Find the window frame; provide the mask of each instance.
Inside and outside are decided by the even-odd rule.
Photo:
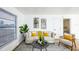
[[[15,28],[14,26],[15,30],[14,28],[15,34],[15,39],[14,40],[16,40],[17,38],[17,16],[12,13],[1,8],[0,9],[1,11],[5,13],[15,17],[15,20],[14,20],[3,18],[0,17],[0,19],[11,20],[9,21],[14,21],[14,22]],[[12,42],[13,41],[12,39],[11,41],[0,46],[0,48],[1,48],[6,45]]]

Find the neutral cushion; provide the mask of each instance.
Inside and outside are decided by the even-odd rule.
[[[44,37],[44,39],[50,43],[54,43],[54,38],[48,37]]]
[[[67,45],[72,46],[72,42],[68,40],[64,39],[59,40],[64,44]]]

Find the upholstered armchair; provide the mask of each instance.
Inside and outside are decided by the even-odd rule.
[[[76,44],[75,39],[76,41],[75,36],[76,35],[70,34],[63,34],[65,35],[60,37],[62,38],[59,40],[59,46],[61,43],[65,45],[65,47],[72,49],[71,50],[71,51],[75,49],[74,48],[76,49]]]

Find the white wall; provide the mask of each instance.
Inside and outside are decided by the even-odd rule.
[[[23,40],[19,32],[19,28],[18,27],[24,23],[24,15],[17,10],[16,8],[7,7],[5,8],[6,7],[2,8],[7,11],[12,13],[17,16],[17,39],[13,41],[5,46],[4,45],[1,49],[0,47],[0,50],[7,50],[5,51],[9,50],[12,50]]]
[[[54,32],[58,35],[62,35],[63,33],[63,28],[62,30],[63,22],[62,20],[64,19],[62,17],[58,15],[59,16],[55,15],[57,16],[53,15],[25,15],[25,23],[27,23],[30,30],[31,31],[41,31],[39,30],[44,31],[50,31]],[[41,29],[41,27],[37,29],[33,28],[33,18],[35,17],[39,17],[40,27],[41,25],[41,18],[45,18],[47,21],[47,29]]]

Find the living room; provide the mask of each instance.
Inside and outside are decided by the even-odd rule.
[[[77,42],[78,42],[79,42],[79,38],[78,34],[79,35],[78,31],[79,29],[79,25],[78,20],[79,22],[78,18],[79,20],[79,11],[78,13],[79,8],[77,7],[20,7],[14,8],[16,7],[12,8],[14,7],[4,7],[0,8],[2,9],[15,15],[16,15],[16,23],[15,21],[16,25],[15,23],[16,27],[16,35],[17,33],[16,37],[17,35],[16,39],[7,44],[3,46],[2,46],[0,50],[7,51],[9,50],[10,51],[15,49],[15,51],[20,50],[23,48],[26,52],[26,48],[29,48],[27,47],[25,48],[21,46],[18,50],[18,47],[16,46],[20,46],[19,43],[20,45],[23,40],[26,41],[22,43],[27,43],[33,41],[33,40],[38,38],[34,37],[33,38],[33,39],[29,41],[29,38],[31,37],[32,33],[32,32],[36,33],[35,32],[37,33],[39,32],[41,33],[45,32],[46,33],[50,33],[46,35],[45,33],[46,37],[47,36],[51,36],[52,38],[52,34],[53,32],[53,36],[55,33],[55,37],[58,39],[60,39],[60,36],[63,36],[64,30],[63,25],[64,27],[63,22],[64,19],[69,19],[70,23],[69,22],[70,26],[69,33],[67,34],[74,34]],[[63,50],[62,49],[61,47],[62,47],[62,46],[59,46],[58,47],[59,42],[58,41],[56,46],[55,43],[53,43],[55,39],[54,37],[52,39],[48,38],[47,40],[47,37],[46,38],[44,37],[48,42],[49,43],[53,45],[51,46],[55,46],[57,47],[52,47],[51,50],[49,46],[49,50],[48,49],[47,47],[47,51],[51,51],[55,51],[57,49],[59,49],[59,50],[56,51],[62,51],[66,51],[66,49],[64,46],[63,49]],[[21,34],[19,30],[21,29],[19,27],[25,24],[27,24],[27,25],[29,29],[29,31],[27,32],[31,33],[31,34],[25,35],[27,36],[29,35],[31,36],[28,38],[24,38],[22,35],[22,32]],[[38,25],[36,26],[34,23],[34,19],[35,19],[39,20],[37,21]],[[78,45],[76,49],[78,50]],[[71,49],[67,50],[70,51],[71,51]],[[36,50],[36,51],[40,51],[38,50],[40,49]],[[35,34],[32,36],[37,35]],[[44,21],[44,22],[42,21],[43,19]],[[75,44],[77,45],[79,43]],[[43,26],[42,24],[43,22]],[[53,48],[54,50],[52,50]]]

